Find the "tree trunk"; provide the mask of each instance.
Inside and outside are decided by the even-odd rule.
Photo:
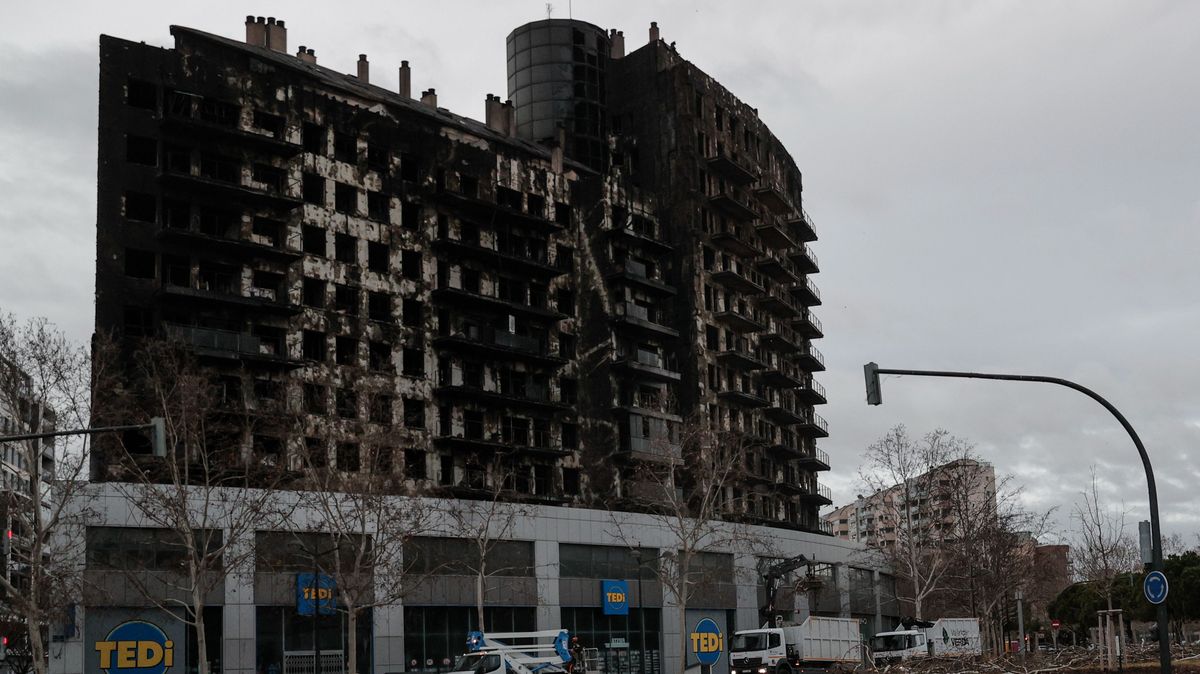
[[[476,576],[476,608],[477,612],[478,628],[480,632],[486,633],[484,618],[484,570],[481,566],[480,572]]]
[[[678,608],[678,612],[680,635],[680,649],[679,674],[685,674],[687,663],[687,654],[689,651],[689,636],[686,621],[686,604],[681,595]]]
[[[47,665],[45,659],[44,645],[42,641],[39,623],[36,621],[28,621],[28,630],[31,656],[32,660],[31,665],[35,674],[47,674]]]
[[[347,670],[349,674],[358,674],[357,649],[357,637],[358,609],[347,604],[348,630],[348,639]]]
[[[199,589],[198,574],[194,574],[193,589],[193,600],[194,628],[196,636],[197,650],[197,674],[209,674],[209,663],[207,657],[207,647],[206,632],[203,612],[204,606],[204,601]]]

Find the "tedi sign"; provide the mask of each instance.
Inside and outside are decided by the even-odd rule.
[[[163,674],[174,665],[174,643],[159,626],[143,620],[132,620],[123,623],[112,629],[105,639],[96,641],[94,646],[98,659],[99,668],[108,674]]]

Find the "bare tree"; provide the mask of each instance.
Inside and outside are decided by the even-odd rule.
[[[1123,506],[1108,506],[1102,502],[1095,466],[1091,470],[1091,481],[1089,487],[1080,494],[1082,500],[1076,503],[1073,515],[1076,525],[1076,539],[1071,549],[1071,561],[1074,573],[1105,601],[1108,609],[1113,609],[1114,581],[1118,575],[1139,569],[1140,555],[1136,544],[1127,531],[1127,510]]]
[[[6,484],[0,486],[0,520],[11,532],[6,572],[0,574],[0,614],[11,613],[28,633],[24,640],[32,671],[43,674],[47,671],[45,628],[53,622],[64,622],[63,608],[71,604],[78,591],[80,576],[77,560],[81,539],[52,538],[57,530],[81,522],[88,510],[75,501],[85,484],[79,479],[87,463],[90,444],[85,434],[72,443],[55,443],[46,437],[0,444],[0,460],[8,461],[10,469],[0,468]],[[0,314],[0,416],[4,421],[0,436],[41,433],[56,430],[88,428],[90,413],[90,358],[86,348],[74,343],[43,317],[20,322],[10,314]]]
[[[740,433],[711,430],[708,424],[693,419],[691,423],[685,423],[679,433],[679,453],[685,460],[657,464],[648,462],[638,466],[637,473],[643,486],[629,501],[635,509],[643,511],[660,530],[668,534],[669,545],[662,549],[657,563],[651,567],[663,588],[673,597],[680,627],[680,674],[687,668],[683,654],[688,652],[688,635],[685,629],[687,607],[699,592],[712,591],[720,584],[735,581],[728,574],[707,563],[715,553],[726,553],[728,549],[768,552],[769,543],[753,534],[747,525],[745,502],[731,498],[734,485],[746,469],[746,456],[752,445]],[[633,550],[640,550],[642,546],[628,515],[613,512],[613,536]],[[672,456],[671,451],[658,451],[661,456]]]
[[[174,549],[180,566],[169,571],[124,570],[124,579],[150,603],[174,615],[196,633],[198,674],[209,674],[204,610],[211,592],[224,585],[226,574],[244,571],[256,554],[252,543],[256,530],[276,528],[289,512],[273,490],[288,476],[281,465],[278,445],[258,454],[244,449],[245,439],[259,433],[279,433],[289,425],[286,403],[278,393],[260,385],[251,396],[237,371],[223,380],[199,365],[189,351],[170,341],[144,340],[131,355],[118,353],[116,346],[97,340],[96,352],[120,364],[110,369],[111,378],[97,381],[97,391],[105,391],[98,417],[122,419],[125,423],[146,423],[152,416],[165,419],[167,456],[152,456],[140,438],[129,437],[104,445],[107,474],[144,522],[163,531],[161,543]]]
[[[304,469],[307,489],[299,500],[312,516],[304,530],[306,540],[321,549],[306,551],[313,555],[317,571],[334,579],[337,592],[337,610],[345,614],[351,643],[355,644],[359,620],[366,611],[399,602],[423,576],[413,573],[414,560],[406,559],[403,552],[413,537],[432,531],[434,512],[427,500],[402,496],[392,471],[392,461],[380,457],[393,450],[389,445],[371,449],[371,471],[350,474],[307,463]],[[359,672],[357,648],[352,646],[347,656],[348,672]]]

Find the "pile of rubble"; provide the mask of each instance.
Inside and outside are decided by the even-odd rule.
[[[868,665],[859,669],[895,674],[1038,674],[1044,672],[1068,671],[1075,672],[1105,672],[1106,663],[1101,650],[1078,647],[1069,647],[1053,651],[1028,653],[1024,659],[1018,654],[1006,654],[1002,656],[984,656],[968,658],[943,657],[921,658],[878,668]],[[1141,671],[1156,670],[1158,666],[1158,644],[1129,645],[1123,659],[1123,669]],[[1200,645],[1192,644],[1172,647],[1174,671],[1200,674]]]

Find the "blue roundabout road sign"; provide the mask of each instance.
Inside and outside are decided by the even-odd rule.
[[[1144,595],[1149,602],[1156,605],[1164,602],[1168,596],[1169,588],[1167,579],[1163,573],[1156,570],[1146,575],[1143,585]]]

